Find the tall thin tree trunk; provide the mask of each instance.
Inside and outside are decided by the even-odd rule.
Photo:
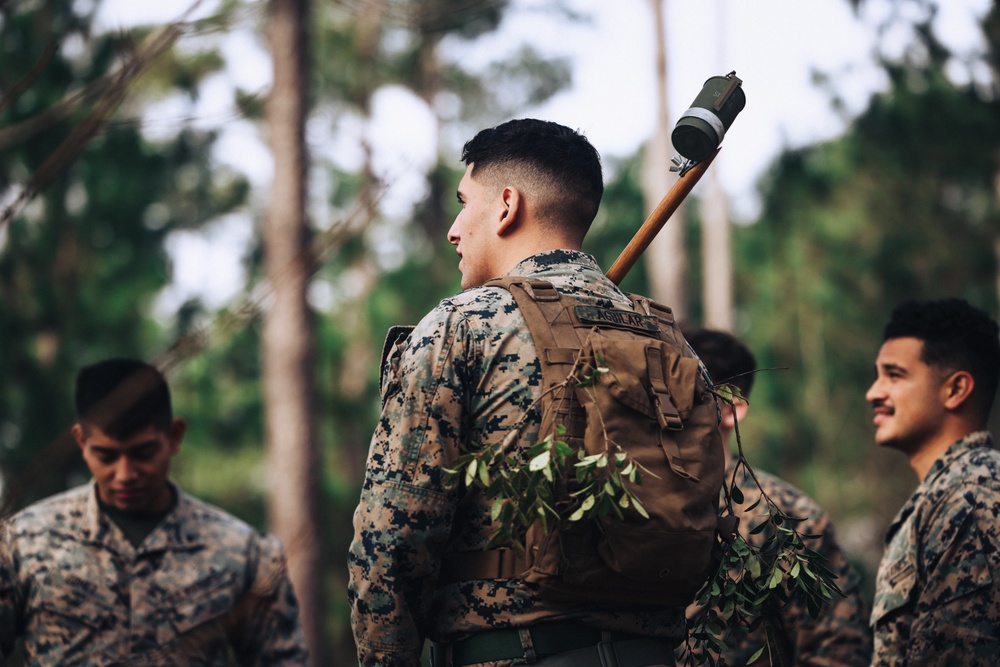
[[[706,177],[708,186],[701,201],[703,302],[704,306],[704,323],[706,327],[732,332],[734,325],[731,230],[727,200],[719,179],[717,171],[710,170]]]
[[[733,332],[734,320],[732,237],[729,207],[719,174],[720,163],[716,161],[706,177],[705,190],[701,210],[702,238],[702,274],[704,314],[704,323],[706,327]],[[717,39],[714,46],[716,59],[716,72],[725,72],[725,47],[727,39]],[[721,0],[716,0],[714,7],[718,35],[725,35],[725,9]]]
[[[273,290],[273,300],[265,315],[262,334],[263,381],[269,482],[268,513],[270,528],[285,543],[291,579],[300,604],[300,614],[313,665],[330,664],[323,629],[324,607],[320,541],[318,527],[319,456],[312,401],[316,391],[313,377],[314,333],[306,292],[313,269],[306,210],[307,158],[304,131],[308,100],[308,45],[307,30],[308,0],[270,0],[267,33],[274,65],[273,86],[267,101],[266,119],[274,160],[274,179],[263,234],[266,273]]]
[[[669,171],[671,157],[673,153],[670,138],[670,122],[668,109],[666,44],[663,5],[663,0],[651,0],[656,42],[656,86],[658,103],[656,129],[653,137],[647,144],[644,157],[642,184],[644,203],[647,214],[653,210],[675,181],[676,175]],[[653,298],[671,307],[679,319],[685,317],[688,311],[687,262],[684,240],[685,212],[683,204],[661,230],[646,252],[645,264]]]

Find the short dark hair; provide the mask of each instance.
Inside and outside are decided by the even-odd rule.
[[[730,384],[738,388],[744,398],[748,398],[753,385],[757,362],[749,348],[735,336],[723,331],[711,329],[700,329],[685,335],[688,342],[702,361],[715,384]]]
[[[958,298],[948,298],[943,300],[925,301],[908,300],[898,305],[893,311],[884,331],[884,340],[907,337],[917,338],[923,342],[921,360],[929,366],[950,371],[964,370],[970,373],[976,383],[970,398],[979,409],[984,420],[988,417],[993,404],[1000,376],[1000,326],[983,311]]]
[[[155,367],[143,361],[125,358],[111,358],[81,368],[77,376],[75,387],[75,406],[78,420],[83,426],[92,425],[99,427],[110,437],[120,439],[127,438],[152,425],[161,432],[168,432],[173,419],[169,387],[162,373]]]
[[[516,119],[481,131],[463,146],[462,161],[467,165],[472,165],[472,175],[477,176],[484,172],[508,175],[526,171],[534,177],[547,180],[550,187],[559,194],[559,201],[550,202],[546,214],[559,224],[582,235],[586,233],[597,213],[603,193],[603,177],[599,153],[582,134],[558,123],[534,119]]]

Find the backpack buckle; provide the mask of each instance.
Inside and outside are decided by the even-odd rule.
[[[675,431],[683,429],[683,424],[679,412],[673,402],[669,392],[660,392],[658,391],[653,393],[653,397],[656,407],[657,420],[661,428]]]
[[[560,297],[559,293],[551,283],[544,281],[532,280],[534,281],[526,281],[519,284],[535,302],[550,302],[559,301]]]

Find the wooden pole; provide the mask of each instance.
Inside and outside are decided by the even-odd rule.
[[[617,286],[622,281],[663,226],[680,205],[706,171],[721,149],[721,146],[707,159],[698,163],[678,179],[654,210],[650,214],[606,274]]]

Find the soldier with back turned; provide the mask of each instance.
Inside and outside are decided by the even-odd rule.
[[[490,502],[484,494],[447,485],[447,470],[461,453],[473,448],[499,447],[524,466],[529,445],[541,439],[543,376],[538,349],[510,290],[484,283],[503,276],[533,279],[593,309],[637,310],[632,301],[605,276],[592,257],[580,251],[582,241],[597,212],[604,187],[598,153],[582,135],[557,123],[523,118],[482,131],[465,145],[462,156],[467,168],[457,190],[462,208],[448,234],[457,249],[464,292],[443,301],[410,332],[390,333],[383,373],[381,418],[372,440],[350,553],[350,602],[360,664],[366,667],[417,667],[426,638],[431,640],[435,667],[533,665],[540,667],[632,667],[673,664],[673,648],[686,633],[683,605],[633,605],[616,602],[612,594],[602,605],[549,601],[517,571],[463,578],[457,570],[465,554],[482,553],[492,533]],[[721,485],[721,447],[714,421],[705,431],[718,454],[718,477]]]

